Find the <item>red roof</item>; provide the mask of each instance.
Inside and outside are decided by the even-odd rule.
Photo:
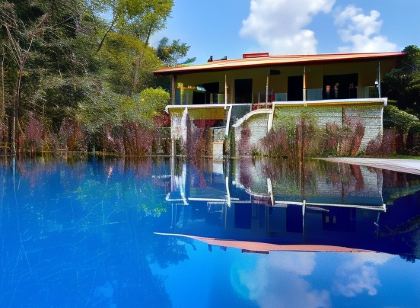
[[[232,240],[228,240],[204,237],[190,235],[180,234],[162,233],[154,232],[158,235],[169,236],[173,236],[194,239],[206,243],[210,245],[233,248],[240,249],[245,251],[254,252],[264,252],[266,253],[272,251],[295,251],[318,252],[366,252],[366,250],[356,248],[319,244],[275,244],[259,242],[244,241]]]
[[[340,53],[324,54],[302,55],[291,55],[271,56],[265,53],[264,56],[251,56],[254,54],[246,54],[247,56],[241,59],[223,60],[217,60],[203,64],[186,66],[165,67],[155,71],[155,74],[160,75],[177,74],[201,72],[216,71],[239,69],[259,67],[265,67],[287,65],[319,64],[324,63],[359,61],[378,60],[382,59],[402,57],[406,54],[402,52],[383,52],[379,53]],[[262,53],[255,53],[255,55],[262,55]]]

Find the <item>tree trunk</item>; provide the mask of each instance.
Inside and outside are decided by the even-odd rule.
[[[19,112],[21,83],[22,78],[23,74],[23,68],[24,67],[20,66],[18,76],[18,78],[15,91],[16,91],[15,96],[13,108],[12,132],[12,155],[16,155],[18,149],[17,146],[16,142],[17,138],[17,124],[19,116]]]
[[[141,62],[142,58],[143,59],[145,51],[148,46],[148,45],[152,31],[153,25],[150,25],[146,39],[144,43],[144,48],[140,55],[136,58],[135,66],[134,71],[133,85],[131,91],[130,95],[135,92],[136,89],[138,85],[139,79],[139,73]]]
[[[4,48],[2,54],[1,70],[1,74],[2,92],[2,103],[0,109],[0,121],[3,121],[5,114],[5,94],[4,75],[4,61],[5,59]]]
[[[97,54],[101,49],[104,43],[107,36],[112,29],[116,21],[116,18],[114,17],[109,27],[102,38],[98,47],[96,51]]]

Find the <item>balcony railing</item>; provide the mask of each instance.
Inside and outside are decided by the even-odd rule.
[[[333,99],[331,100],[354,98],[378,98],[379,96],[378,88],[375,86],[368,86],[364,87],[356,87],[348,90],[348,93],[341,90],[341,92],[336,92],[332,91],[329,94],[324,92],[322,88],[309,88],[302,92],[301,96],[296,96],[292,99],[287,92],[276,92],[273,90],[269,90],[267,96],[266,91],[261,91],[253,94],[252,100],[249,104],[261,105],[274,102],[302,101],[304,100],[309,101]],[[211,104],[225,104],[225,93],[211,93],[203,91],[185,90],[180,90],[176,90],[175,105]],[[228,97],[228,103],[236,103],[231,100],[231,93]]]

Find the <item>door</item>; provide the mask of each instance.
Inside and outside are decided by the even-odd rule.
[[[214,82],[210,83],[207,83],[202,85],[203,89],[204,87],[206,91],[206,103],[217,103],[217,96],[220,92],[219,87],[219,82]]]
[[[219,82],[211,82],[213,83],[208,83],[200,85],[198,86],[201,88],[205,90],[206,91],[194,91],[193,94],[193,104],[208,104],[217,102],[217,95],[219,92]]]
[[[303,76],[301,75],[299,76],[289,76],[288,79],[288,101],[302,101],[303,99]]]
[[[357,94],[358,74],[347,74],[343,75],[328,75],[324,76],[323,81],[323,99],[340,99],[357,98]]]
[[[253,82],[252,84],[252,79],[236,79],[235,82],[235,103],[252,103],[252,88]]]

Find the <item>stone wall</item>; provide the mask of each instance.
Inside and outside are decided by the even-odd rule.
[[[335,123],[342,126],[345,116],[355,122],[359,121],[365,126],[365,134],[362,140],[360,150],[364,150],[371,139],[375,139],[378,135],[382,133],[383,127],[382,118],[383,110],[383,106],[372,106],[330,107],[326,106],[318,107],[309,107],[281,107],[277,108],[276,113],[286,112],[290,114],[298,114],[305,108],[309,109],[311,114],[317,119],[319,126],[324,127],[328,123]],[[260,150],[260,141],[267,135],[269,114],[257,114],[250,117],[239,126],[234,128],[233,131],[236,147],[235,155],[238,155],[238,150],[241,139],[241,131],[247,127],[250,129],[249,144],[249,152],[252,152],[253,148]]]
[[[258,148],[261,140],[267,135],[268,129],[268,120],[269,114],[256,114],[245,121],[239,126],[232,129],[235,142],[235,152],[237,156],[239,154],[240,144],[247,143],[247,149],[246,150],[250,155],[253,148]],[[249,136],[248,140],[242,140],[242,130],[248,128],[250,132],[250,136]]]
[[[328,123],[335,123],[341,126],[345,117],[350,119],[355,122],[359,121],[365,126],[365,134],[362,140],[360,151],[365,149],[370,140],[374,139],[382,133],[383,127],[383,106],[362,106],[320,106],[316,107],[310,106],[305,107],[279,106],[276,107],[276,114],[284,112],[290,114],[299,114],[304,108],[314,115],[318,122],[319,126],[324,127]],[[232,124],[239,124],[233,126],[231,130],[231,146],[235,149],[231,151],[232,155],[237,156],[241,153],[241,155],[251,154],[254,149],[261,153],[260,141],[267,135],[268,130],[269,110],[259,113],[255,111],[248,114],[238,120],[234,119]],[[183,134],[182,127],[182,114],[171,114],[171,137],[177,140],[181,139]],[[216,147],[210,146],[220,158],[221,154],[220,145],[224,138],[224,128],[214,130],[214,141],[218,143]],[[249,130],[249,135],[243,140],[242,133],[244,129]]]

